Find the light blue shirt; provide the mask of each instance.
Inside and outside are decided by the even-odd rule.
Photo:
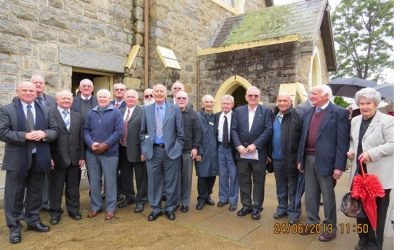
[[[157,113],[160,112],[161,118],[162,122],[163,121],[165,114],[166,107],[166,103],[165,102],[161,105],[157,105],[159,104],[155,103],[155,116],[157,116]],[[155,137],[154,143],[159,144],[164,144],[164,141],[162,137],[161,138],[156,136]],[[158,110],[161,106],[162,108],[159,112]]]
[[[26,119],[27,117],[27,106],[30,105],[31,105],[31,110],[33,115],[34,123],[35,125],[36,117],[35,106],[34,104],[36,103],[32,102],[31,104],[24,103],[26,102],[21,101],[23,109],[25,116]]]

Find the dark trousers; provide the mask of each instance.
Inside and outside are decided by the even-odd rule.
[[[385,196],[382,198],[378,197],[376,198],[377,210],[377,221],[376,236],[375,234],[368,219],[368,218],[361,219],[357,219],[357,224],[368,224],[368,232],[359,233],[359,237],[363,244],[368,244],[369,249],[376,249],[381,250],[383,245],[384,234],[384,230],[386,221],[388,207],[390,202],[390,195],[391,189],[385,189]]]
[[[63,212],[61,207],[63,191],[65,185],[65,198],[66,206],[68,213],[73,214],[79,213],[80,207],[80,195],[79,191],[81,176],[81,169],[77,166],[70,166],[67,168],[57,168],[52,169],[49,173],[49,188],[50,214],[52,216],[60,216]]]
[[[147,171],[146,166],[144,162],[135,162],[133,163],[128,161],[126,151],[126,147],[120,145],[119,164],[120,173],[121,179],[121,191],[125,196],[128,201],[134,201],[138,204],[145,204],[147,201]],[[136,197],[135,194],[135,189],[133,183],[133,178],[135,175],[136,189]]]
[[[244,209],[262,211],[263,209],[264,194],[264,190],[266,171],[266,163],[258,162],[243,160],[239,160],[237,163],[239,175],[240,198]],[[253,194],[253,200],[252,197],[252,192]]]
[[[207,201],[212,193],[212,191],[216,178],[216,176],[212,176],[210,177],[198,177],[197,190],[198,188],[198,199],[197,197],[198,202],[203,202]]]
[[[21,231],[22,227],[20,220],[24,219],[27,224],[30,225],[35,224],[40,221],[41,200],[43,183],[45,174],[44,172],[38,173],[36,169],[35,158],[34,156],[32,159],[32,165],[28,172],[27,176],[23,177],[19,171],[13,171],[7,170],[6,177],[4,195],[4,211],[7,225],[11,231]],[[25,214],[23,214],[23,205],[25,189],[27,189],[26,196],[26,201]]]

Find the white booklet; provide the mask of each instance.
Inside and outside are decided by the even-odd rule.
[[[240,158],[253,160],[257,160],[259,159],[258,150],[254,150],[256,151],[250,153],[240,154]]]

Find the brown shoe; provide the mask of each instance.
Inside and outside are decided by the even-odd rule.
[[[107,212],[105,216],[105,220],[112,220],[114,217],[114,213],[112,212]]]
[[[320,241],[325,242],[331,241],[336,238],[336,233],[334,232],[332,233],[324,233],[320,234],[319,239]]]
[[[97,216],[99,212],[95,211],[90,211],[87,216],[87,218],[93,218]]]

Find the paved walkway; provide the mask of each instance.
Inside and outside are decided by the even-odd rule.
[[[117,249],[274,249],[317,250],[324,249],[340,250],[353,249],[359,238],[353,230],[355,219],[347,218],[338,210],[338,229],[337,238],[333,241],[326,243],[318,241],[318,237],[314,235],[303,236],[295,233],[278,233],[274,232],[279,225],[287,225],[287,218],[275,221],[272,217],[276,207],[275,180],[272,174],[267,175],[264,209],[261,219],[257,221],[251,220],[250,216],[238,217],[235,212],[230,212],[227,207],[221,208],[214,206],[207,206],[201,211],[195,210],[196,183],[193,183],[192,201],[189,212],[185,214],[178,211],[176,221],[169,221],[163,216],[154,222],[148,222],[147,217],[151,210],[147,204],[144,213],[138,214],[133,213],[133,206],[117,210],[116,217],[113,221],[104,221],[104,213],[93,219],[86,219],[89,207],[88,190],[82,192],[82,214],[84,218],[79,221],[74,221],[64,214],[59,225],[52,226],[50,232],[41,234],[23,229],[22,236],[23,241],[15,246],[8,243],[8,229],[5,224],[4,213],[0,209],[0,249]],[[341,198],[348,188],[348,173],[346,173],[336,187],[338,206]],[[384,250],[393,249],[393,237],[386,237],[384,244]],[[42,213],[42,221],[49,225],[49,217],[46,213]],[[218,193],[217,182],[214,189],[213,199],[217,202]],[[304,211],[303,213],[300,223],[305,223]],[[323,212],[321,207],[321,219]],[[347,227],[351,228],[347,232]]]

